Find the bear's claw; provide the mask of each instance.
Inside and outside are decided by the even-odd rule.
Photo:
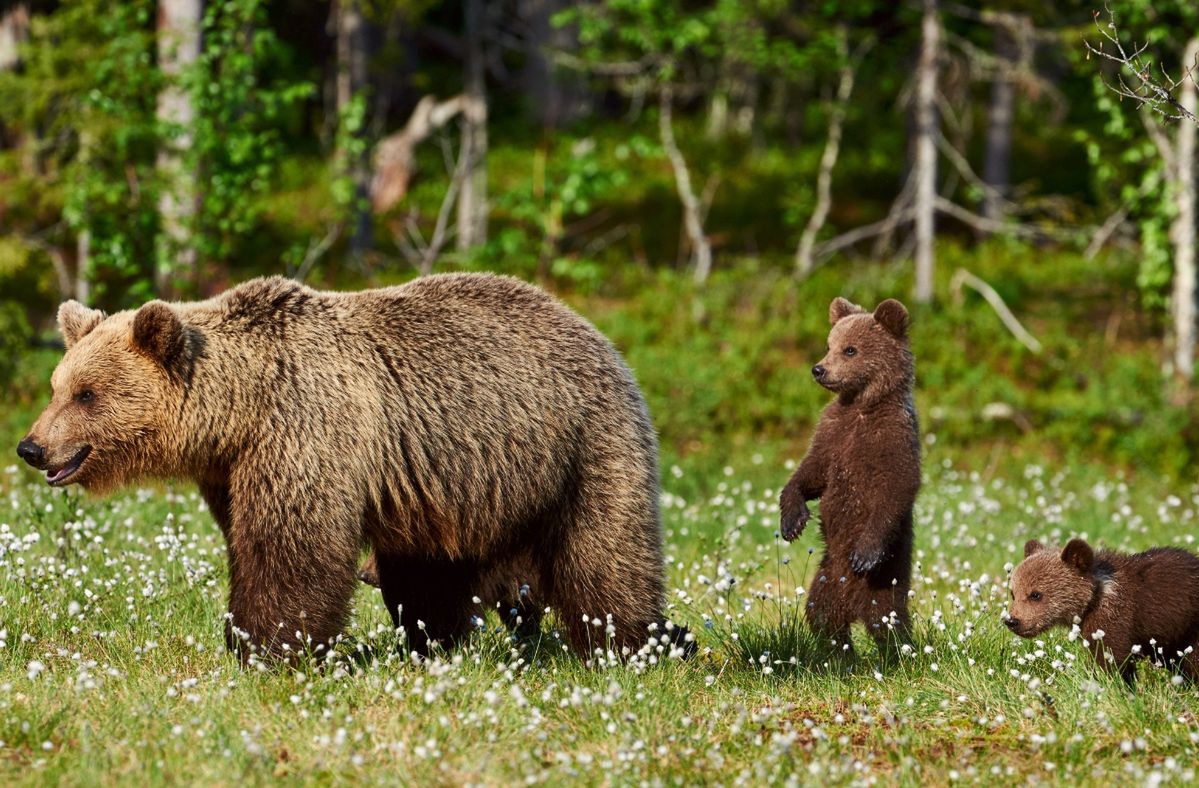
[[[854,551],[850,557],[850,567],[855,574],[862,575],[868,573],[878,567],[886,556],[881,548],[875,547],[870,548],[860,548]]]
[[[801,501],[798,506],[798,512],[783,512],[780,521],[780,533],[786,541],[792,541],[801,535],[811,515],[806,503]]]

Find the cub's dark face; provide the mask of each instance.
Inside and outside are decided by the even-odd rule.
[[[1012,573],[1010,594],[1012,601],[1005,623],[1016,634],[1026,638],[1034,637],[1055,626],[1068,626],[1085,614],[1095,592],[1095,585],[1092,572],[1093,552],[1086,542],[1075,538],[1061,551],[1044,547],[1038,541],[1030,540],[1025,546],[1025,558]]]
[[[900,387],[910,385],[913,373],[913,363],[908,340],[908,313],[901,303],[892,299],[882,302],[871,315],[843,298],[836,298],[830,306],[829,315],[832,328],[829,335],[827,355],[812,369],[813,377],[819,384],[849,400],[876,398]]]

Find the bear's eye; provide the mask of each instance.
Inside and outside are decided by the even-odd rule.
[[[851,346],[844,349],[843,354],[848,357],[852,357],[856,355],[857,351],[855,347]]]
[[[1029,594],[1028,599],[1032,601],[1040,601],[1042,598],[1042,594],[1038,591],[1034,591]]]
[[[76,394],[74,399],[77,402],[85,404],[93,401],[95,396],[93,390],[89,389],[83,389]]]

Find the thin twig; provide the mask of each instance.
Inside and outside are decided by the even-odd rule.
[[[1178,80],[1171,79],[1159,66],[1160,78],[1153,74],[1154,65],[1143,56],[1148,48],[1148,43],[1137,45],[1134,41],[1129,52],[1120,41],[1116,17],[1110,6],[1104,5],[1109,21],[1105,27],[1100,20],[1100,12],[1094,12],[1094,25],[1104,40],[1114,46],[1115,54],[1106,51],[1102,40],[1097,48],[1084,38],[1084,44],[1089,53],[1114,63],[1130,72],[1135,81],[1131,86],[1125,81],[1123,73],[1117,75],[1117,84],[1104,80],[1106,87],[1123,98],[1128,98],[1170,120],[1187,120],[1199,125],[1199,118],[1176,98],[1174,93],[1186,79],[1195,80],[1195,72],[1199,62],[1183,63],[1183,76]]]

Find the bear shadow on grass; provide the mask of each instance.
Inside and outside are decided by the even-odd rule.
[[[791,675],[804,672],[819,675],[850,675],[862,672],[891,673],[903,669],[905,661],[920,653],[928,637],[915,626],[910,627],[905,636],[894,630],[880,642],[860,628],[851,630],[851,643],[834,642],[817,636],[804,620],[791,616],[775,625],[767,623],[739,629],[735,640],[725,635],[716,636],[742,665],[752,664],[759,670],[769,665],[773,675]]]

